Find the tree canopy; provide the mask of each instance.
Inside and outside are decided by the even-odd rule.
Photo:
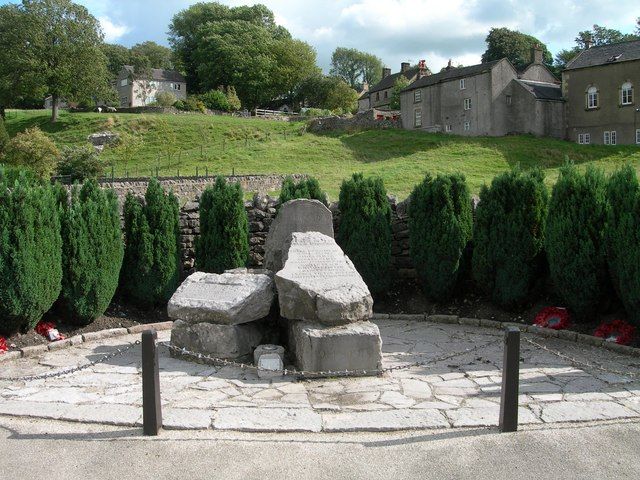
[[[343,80],[352,88],[357,90],[361,88],[364,83],[371,85],[378,83],[381,79],[383,64],[381,60],[374,55],[354,49],[339,47],[332,53],[331,68],[330,74],[338,77]]]
[[[340,78],[318,74],[309,77],[300,82],[292,98],[304,106],[335,111],[341,113],[354,111],[357,107],[358,93]]]
[[[550,66],[553,64],[553,58],[546,45],[538,39],[532,36],[516,31],[505,28],[492,28],[486,39],[487,49],[482,56],[483,63],[506,58],[519,70],[531,63],[531,49],[537,46],[543,50],[543,61],[545,65]]]
[[[147,41],[142,43],[137,44],[130,48],[117,44],[111,44],[105,43],[101,45],[101,49],[107,60],[107,66],[111,77],[115,77],[119,75],[124,65],[144,64],[149,68],[156,68],[170,70],[174,69],[172,50],[152,41]]]
[[[53,96],[52,122],[57,120],[57,101],[62,98],[78,101],[106,94],[108,90],[107,60],[100,47],[104,38],[98,22],[85,7],[73,3],[69,0],[23,0],[20,5],[6,5],[0,8],[0,84],[0,103],[11,104],[14,87],[18,95]]]

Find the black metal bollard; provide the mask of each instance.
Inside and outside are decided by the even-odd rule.
[[[520,342],[520,329],[512,326],[505,329],[504,350],[502,378],[502,387],[499,425],[501,433],[514,432],[518,431],[518,407],[519,385]]]
[[[162,419],[159,376],[159,367],[157,343],[157,332],[154,330],[147,330],[142,333],[142,366],[143,388],[143,430],[145,436],[157,436],[162,425]]]

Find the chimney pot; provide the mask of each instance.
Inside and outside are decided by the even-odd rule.
[[[410,63],[408,62],[405,62],[401,63],[401,72],[403,73],[409,70],[410,68]]]
[[[382,77],[383,79],[391,75],[391,69],[386,67],[382,69]]]
[[[544,53],[540,45],[536,44],[532,47],[531,54],[531,63],[534,64],[542,64],[543,62],[544,57]]]

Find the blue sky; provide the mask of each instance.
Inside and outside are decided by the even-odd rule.
[[[466,65],[478,63],[485,48],[484,41],[489,29],[494,26],[504,26],[536,36],[548,45],[553,52],[571,46],[578,31],[589,29],[595,23],[629,33],[633,31],[636,19],[640,14],[640,2],[636,0],[530,0],[526,2],[513,0],[266,0],[258,1],[223,0],[219,2],[232,6],[243,4],[263,3],[275,12],[277,21],[289,29],[294,36],[310,43],[317,50],[319,65],[328,70],[331,53],[338,46],[353,47],[376,54],[395,71],[403,61],[416,62],[423,58],[434,71],[444,66],[449,58]],[[129,46],[148,39],[166,45],[168,25],[173,15],[198,0],[75,0],[87,7],[101,22],[107,41],[120,43]],[[13,3],[6,0],[0,0],[0,4]]]

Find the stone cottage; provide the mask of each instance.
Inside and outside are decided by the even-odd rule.
[[[133,66],[125,65],[116,79],[116,88],[120,101],[120,107],[139,107],[148,105],[154,102],[158,94],[162,92],[169,92],[176,96],[176,100],[185,100],[187,97],[187,85],[185,77],[177,71],[158,69],[151,69],[149,75],[144,77],[137,77]]]
[[[382,76],[382,80],[372,87],[366,92],[362,94],[359,100],[359,111],[365,111],[370,109],[385,110],[390,110],[391,97],[394,85],[399,77],[404,76],[410,83],[416,81],[421,74],[421,70],[419,67],[411,68],[410,64],[405,62],[401,64],[401,69],[399,73],[391,74],[391,69],[387,68],[383,68]],[[431,73],[423,70],[422,75],[427,75]]]
[[[563,93],[567,103],[567,139],[582,144],[602,144],[606,145],[629,144],[640,144],[640,102],[638,102],[636,89],[640,84],[640,40],[589,48],[582,52],[568,64],[563,74]]]
[[[450,65],[438,74],[424,76],[411,84],[401,93],[401,110],[403,127],[407,129],[418,129],[431,132],[442,132],[468,136],[500,136],[517,133],[564,138],[565,133],[564,112],[564,102],[560,83],[543,63],[542,49],[535,48],[532,52],[532,63],[519,73],[507,59],[465,67],[455,68]]]

